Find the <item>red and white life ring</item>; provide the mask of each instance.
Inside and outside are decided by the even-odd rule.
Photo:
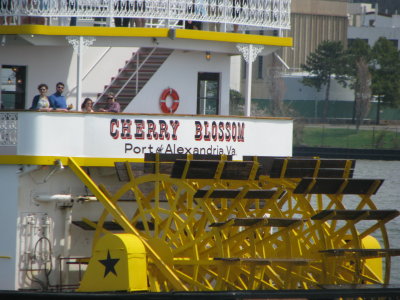
[[[165,113],[174,113],[177,109],[179,107],[179,103],[180,101],[179,96],[175,89],[171,88],[168,88],[164,90],[163,91],[160,98],[160,106],[161,110]],[[171,97],[172,99],[172,105],[169,107],[166,102],[167,101],[167,97]]]

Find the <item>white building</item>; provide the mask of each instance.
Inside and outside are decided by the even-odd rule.
[[[400,15],[381,15],[377,13],[377,8],[372,8],[370,4],[360,3],[356,4],[349,4],[349,16],[348,39],[350,40],[359,38],[368,41],[369,46],[373,46],[380,37],[384,37],[393,42],[396,47],[400,50],[400,46],[399,42],[400,38]]]

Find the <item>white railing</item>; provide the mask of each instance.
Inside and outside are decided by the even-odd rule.
[[[18,113],[8,112],[0,113],[0,146],[12,146],[16,145],[17,141],[18,118]]]
[[[155,19],[167,20],[166,24],[177,20],[206,22],[243,25],[273,29],[290,29],[290,12],[291,0],[0,0],[0,17],[13,17],[18,25],[22,17],[67,17],[90,18],[112,18],[117,17]]]

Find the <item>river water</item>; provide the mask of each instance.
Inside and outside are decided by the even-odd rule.
[[[361,160],[357,160],[356,163],[354,178],[384,179],[385,181],[376,194],[377,195],[372,196],[373,201],[379,209],[395,209],[400,210],[400,161],[383,161]],[[390,241],[390,248],[395,248],[400,249],[400,216],[386,224]],[[400,284],[400,256],[392,256],[391,284]]]

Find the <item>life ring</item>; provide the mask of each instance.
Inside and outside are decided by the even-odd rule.
[[[166,88],[162,93],[160,99],[160,106],[161,110],[165,113],[174,113],[177,109],[179,107],[179,103],[180,101],[179,96],[175,89],[171,88]],[[169,107],[166,102],[167,101],[167,97],[171,97],[172,99],[172,105]]]

